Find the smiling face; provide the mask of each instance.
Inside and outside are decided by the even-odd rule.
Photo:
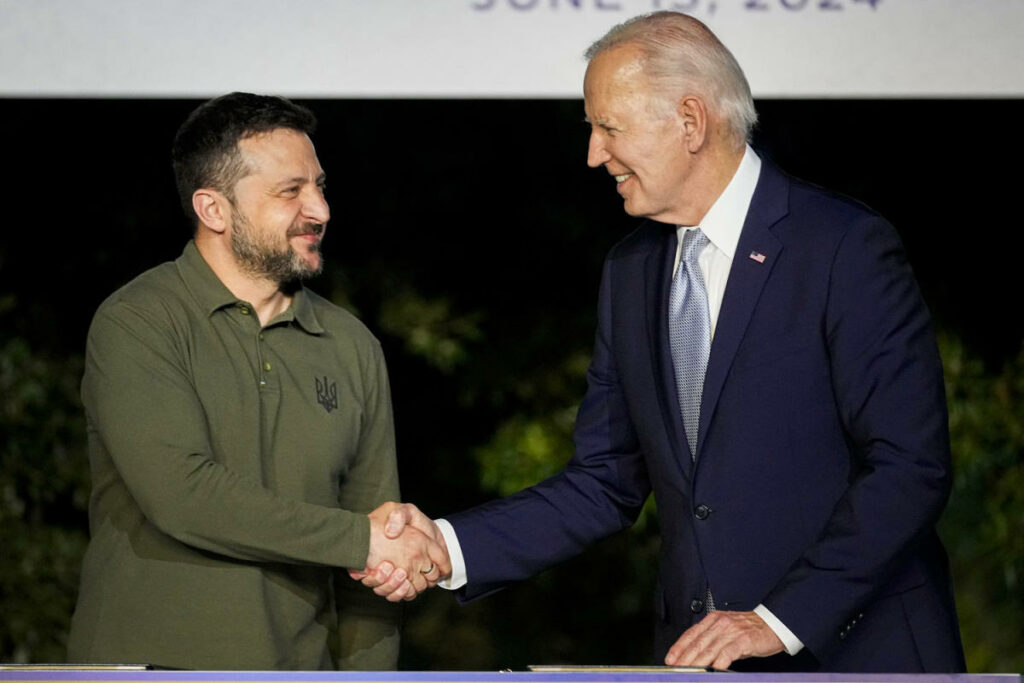
[[[686,127],[683,118],[663,96],[655,92],[643,68],[643,53],[636,46],[625,44],[597,54],[589,64],[584,82],[585,112],[592,127],[588,152],[588,165],[595,168],[603,165],[615,179],[627,213],[670,223],[684,224],[686,220],[686,189],[693,171],[694,161],[686,146]]]
[[[325,177],[310,139],[301,132],[283,128],[239,140],[238,146],[249,172],[234,185],[233,192],[231,223],[231,247],[236,262],[241,270],[252,277],[266,279],[279,284],[316,275],[323,268],[320,246],[330,214],[324,195]]]

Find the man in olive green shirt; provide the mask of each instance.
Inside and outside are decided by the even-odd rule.
[[[390,399],[384,360],[377,340],[356,318],[298,284],[322,268],[320,245],[330,213],[323,194],[325,176],[308,135],[316,124],[311,112],[281,98],[234,93],[201,105],[179,129],[172,154],[183,207],[196,221],[195,236],[179,259],[148,271],[112,295],[100,307],[90,328],[82,393],[86,410],[93,489],[90,505],[91,536],[69,642],[69,661],[143,663],[191,669],[382,669],[396,666],[399,616],[392,605],[348,580],[334,579],[340,568],[364,568],[376,558],[392,557],[420,591],[448,571],[444,554],[423,535],[398,545],[380,533],[388,507],[377,507],[399,495]]]

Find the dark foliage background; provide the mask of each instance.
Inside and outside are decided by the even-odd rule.
[[[558,469],[570,454],[570,433],[591,343],[597,285],[603,254],[637,222],[625,215],[608,175],[585,167],[587,131],[579,101],[308,101],[322,122],[315,143],[328,175],[332,220],[326,245],[330,268],[311,286],[357,313],[381,338],[390,363],[404,494],[434,517],[518,489]],[[177,256],[189,234],[174,195],[168,152],[176,126],[198,102],[177,100],[4,100],[0,111],[5,159],[5,223],[0,244],[0,661],[60,661],[86,539],[87,467],[78,387],[85,331],[95,307],[107,294],[148,267]],[[1019,274],[1024,245],[1016,209],[1021,176],[1009,167],[1024,151],[1014,131],[1024,112],[1022,100],[886,101],[761,101],[756,147],[793,174],[856,197],[883,213],[898,227],[936,319],[946,367],[957,481],[942,528],[954,566],[963,632],[972,671],[1024,671],[1024,359]],[[441,591],[429,594],[407,607],[403,669],[495,669],[537,663],[646,663],[651,648],[649,598],[657,549],[656,518],[648,513],[633,530],[609,539],[578,559],[486,600],[462,608]]]

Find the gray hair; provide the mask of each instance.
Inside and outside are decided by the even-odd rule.
[[[671,11],[661,11],[635,17],[614,27],[587,49],[585,56],[588,62],[602,52],[627,44],[640,48],[644,56],[643,70],[659,90],[664,92],[666,101],[690,94],[700,96],[711,110],[724,119],[737,145],[748,142],[757,117],[749,85],[742,70],[732,54],[705,24],[688,15]]]

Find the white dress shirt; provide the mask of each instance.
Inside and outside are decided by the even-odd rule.
[[[760,173],[761,160],[748,145],[734,176],[704,217],[699,226],[679,226],[677,230],[677,248],[673,271],[678,268],[684,232],[700,227],[709,241],[697,259],[707,288],[711,333],[713,339],[729,274],[741,232]],[[447,545],[452,565],[452,576],[437,585],[453,591],[466,585],[468,578],[461,548],[452,525],[444,519],[437,519],[437,523]],[[776,617],[762,604],[753,609],[779,637],[789,654],[794,655],[803,648],[802,642]]]

